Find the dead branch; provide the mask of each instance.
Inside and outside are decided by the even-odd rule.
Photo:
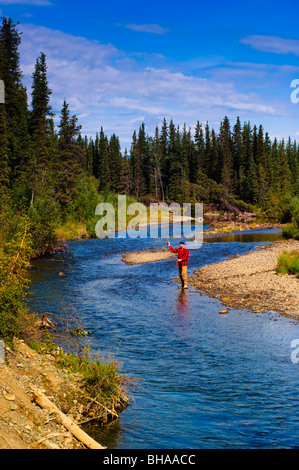
[[[83,431],[76,425],[74,421],[59,410],[56,405],[49,400],[41,391],[37,389],[32,386],[30,386],[33,393],[33,397],[36,402],[40,407],[45,409],[56,415],[57,421],[61,424],[77,438],[81,442],[87,447],[91,449],[106,449],[102,446]]]

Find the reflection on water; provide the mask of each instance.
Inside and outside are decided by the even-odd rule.
[[[186,313],[187,314],[188,313],[190,305],[188,299],[188,293],[187,289],[180,289],[180,291],[178,295],[176,304],[177,310],[178,313],[184,317]]]
[[[102,444],[111,448],[125,449],[148,448],[153,449],[186,448],[297,448],[299,440],[299,400],[297,393],[299,382],[298,365],[294,365],[290,359],[292,340],[299,337],[298,325],[286,318],[276,318],[273,312],[258,314],[231,309],[226,317],[218,313],[223,307],[220,302],[190,290],[182,291],[176,281],[178,274],[175,260],[132,266],[125,265],[121,259],[122,252],[135,251],[153,246],[152,240],[105,240],[70,242],[68,252],[45,257],[34,262],[37,271],[30,273],[33,294],[31,305],[36,311],[60,314],[64,311],[72,311],[79,316],[86,330],[93,332],[88,341],[94,351],[100,349],[104,356],[113,353],[122,364],[122,371],[130,376],[140,378],[131,406],[122,413],[119,421],[103,429],[90,425],[89,430]],[[271,231],[230,234],[207,243],[199,249],[191,249],[189,273],[209,263],[215,263],[237,254],[241,255],[280,235],[280,231]],[[66,273],[66,278],[60,279],[58,274],[61,270]]]

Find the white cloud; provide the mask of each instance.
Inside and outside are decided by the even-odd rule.
[[[126,27],[127,28],[134,31],[138,32],[142,32],[156,34],[162,35],[167,33],[169,29],[164,28],[157,24],[127,24]]]
[[[253,36],[248,36],[242,39],[241,43],[248,45],[257,50],[261,51],[274,53],[281,54],[292,54],[298,56],[299,54],[299,40],[286,39],[281,37],[273,36],[251,35]]]
[[[231,79],[223,83],[220,77],[209,79],[173,71],[168,68],[146,67],[136,60],[116,48],[111,44],[106,44],[43,27],[24,24],[21,28],[23,32],[21,49],[21,65],[25,78],[25,84],[30,93],[32,75],[37,57],[44,51],[47,58],[49,86],[54,91],[51,100],[54,111],[59,114],[64,98],[69,103],[71,112],[79,116],[83,134],[91,135],[103,128],[108,135],[114,132],[119,136],[123,145],[129,146],[133,132],[144,120],[150,134],[155,126],[165,117],[168,122],[172,118],[176,124],[193,127],[197,120],[220,121],[226,115],[244,113],[247,121],[250,115],[275,115],[283,112],[280,106],[267,102],[254,93],[240,93]]]

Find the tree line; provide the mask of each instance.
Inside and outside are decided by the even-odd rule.
[[[30,92],[24,88],[19,53],[21,34],[11,18],[2,18],[0,29],[0,77],[5,83],[5,103],[0,105],[0,215],[1,231],[5,231],[7,220],[15,220],[19,214],[29,218],[35,241],[41,250],[47,246],[53,236],[53,226],[70,220],[90,222],[90,227],[94,220],[94,211],[100,195],[114,194],[125,194],[141,201],[190,202],[214,203],[225,209],[234,210],[253,210],[258,207],[269,216],[284,219],[290,200],[299,193],[299,148],[296,141],[271,139],[261,126],[253,126],[248,122],[241,123],[238,117],[233,126],[226,115],[217,130],[210,128],[208,121],[203,124],[198,121],[193,129],[176,125],[171,119],[168,124],[165,118],[161,126],[157,126],[153,135],[147,135],[144,122],[133,134],[130,148],[122,152],[119,138],[115,133],[108,137],[102,127],[93,139],[82,135],[77,117],[72,114],[66,101],[62,103],[59,125],[56,130],[51,102],[52,91],[48,82],[46,57],[43,52],[36,60]]]
[[[229,201],[234,201],[234,205],[244,208],[248,205],[261,207],[276,215],[271,209],[278,210],[282,202],[286,202],[299,192],[299,146],[289,138],[286,142],[276,138],[272,141],[261,125],[258,127],[246,121],[242,126],[239,117],[232,128],[228,116],[224,117],[218,133],[209,127],[208,121],[203,125],[198,121],[193,131],[185,126],[181,129],[171,121],[168,125],[165,118],[161,129],[156,127],[154,136],[147,136],[144,123],[133,134],[129,158],[126,151],[122,158],[118,138],[114,135],[108,140],[103,131],[93,139],[85,139],[83,143],[84,152],[88,157],[87,169],[99,180],[100,191],[109,190],[131,194],[139,199],[154,198],[161,200],[182,202],[191,201],[200,201],[205,203],[218,202],[229,205]]]

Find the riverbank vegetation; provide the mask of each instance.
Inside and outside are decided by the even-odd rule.
[[[290,274],[297,275],[299,278],[299,251],[294,250],[290,252],[283,251],[283,253],[279,256],[278,261],[278,265],[276,270],[277,274]]]
[[[291,220],[291,224],[287,226],[283,229],[283,234],[285,238],[293,238],[299,240],[299,197],[295,197],[291,199],[291,200],[288,207],[289,217],[287,217]]]
[[[134,381],[125,376],[119,374],[119,370],[121,366],[113,356],[104,359],[99,351],[95,353],[86,347],[79,357],[61,351],[58,356],[58,361],[59,367],[67,368],[74,374],[79,374],[82,378],[86,394],[86,398],[84,404],[84,412],[82,413],[84,422],[95,420],[105,423],[112,418],[118,418],[121,411],[128,406],[130,400],[127,395],[128,389],[134,386]]]

